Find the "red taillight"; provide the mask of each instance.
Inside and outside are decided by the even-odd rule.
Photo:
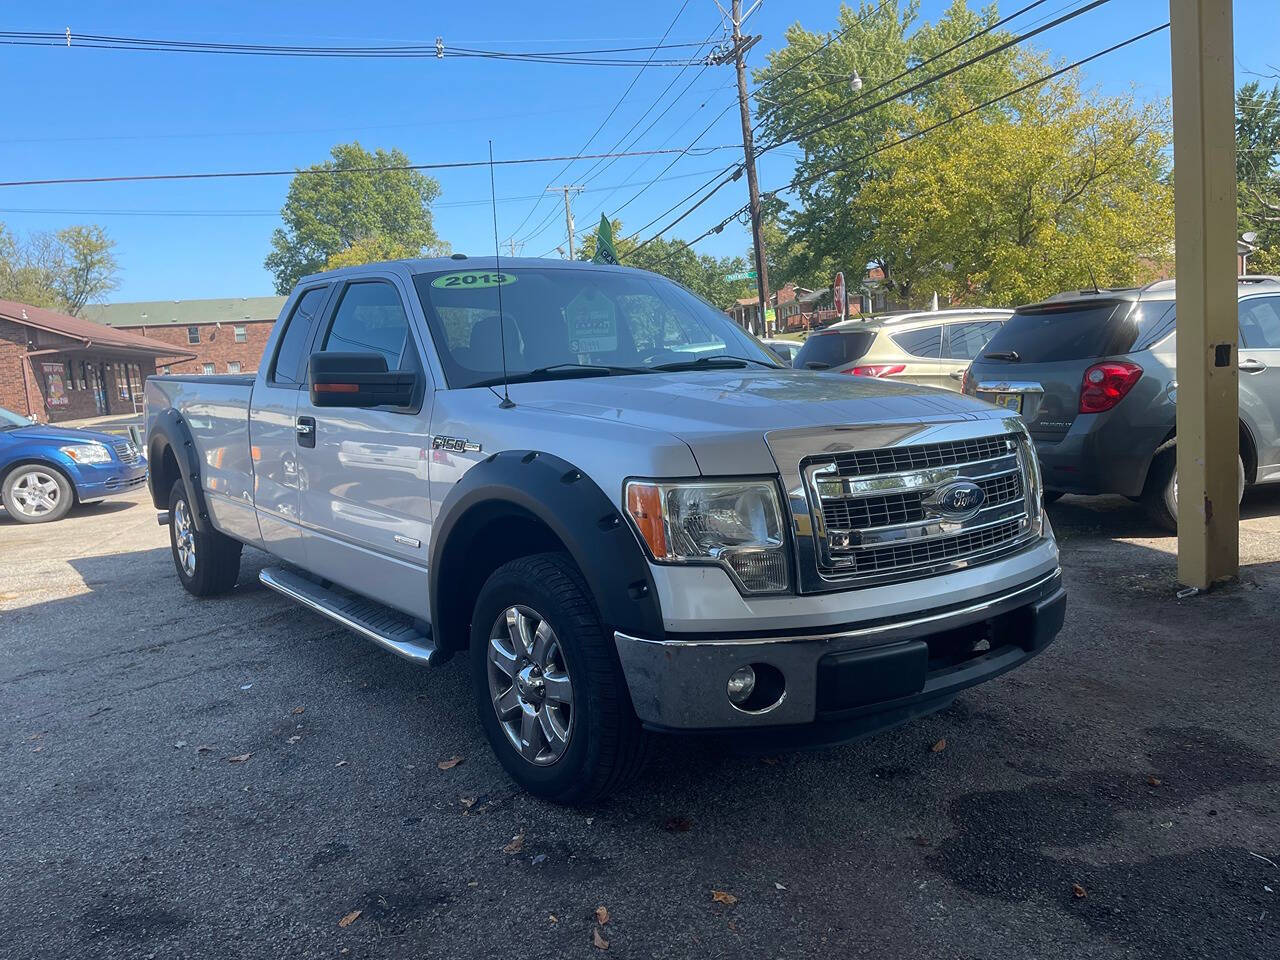
[[[1084,372],[1078,409],[1081,414],[1099,413],[1112,409],[1132,388],[1142,375],[1142,368],[1134,363],[1119,361],[1110,361],[1092,365]]]
[[[971,368],[966,368],[961,379],[961,392],[970,395],[974,394],[973,384],[971,372]]]
[[[904,364],[879,364],[875,365],[856,366],[847,372],[853,375],[879,378],[893,376],[901,373],[906,369]]]

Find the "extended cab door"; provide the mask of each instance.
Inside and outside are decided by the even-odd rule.
[[[288,561],[303,564],[303,550],[300,520],[300,485],[295,417],[299,397],[305,386],[307,350],[316,323],[331,292],[329,284],[317,284],[300,290],[284,314],[283,326],[272,342],[254,385],[248,421],[250,449],[254,472],[254,504],[264,549]]]
[[[389,370],[413,371],[419,378],[412,407],[343,408],[313,406],[308,390],[300,393],[296,416],[306,442],[297,450],[301,473],[301,507],[307,570],[354,591],[423,618],[429,617],[426,573],[431,519],[428,478],[432,392],[408,298],[398,276],[389,272],[342,282],[312,347],[312,352],[381,353]]]

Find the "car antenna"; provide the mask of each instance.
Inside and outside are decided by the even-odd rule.
[[[503,368],[503,398],[499,405],[500,409],[510,409],[516,406],[509,396],[507,361],[505,350],[505,323],[502,304],[502,292],[503,280],[500,267],[500,248],[497,219],[492,140],[489,139],[489,164],[491,187],[491,201],[495,247],[495,272],[497,276],[497,290],[501,353]]]
[[[1091,280],[1092,288],[1094,293],[1100,293],[1094,272],[1091,264],[1087,264],[1087,269]]]

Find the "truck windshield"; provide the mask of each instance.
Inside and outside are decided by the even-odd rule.
[[[33,421],[25,417],[4,408],[0,408],[0,430],[16,429],[33,425]]]
[[[677,285],[656,275],[612,269],[520,268],[507,269],[467,269],[417,274],[415,284],[450,388],[492,385],[502,381],[504,341],[509,380],[558,379],[588,375],[630,375],[665,369],[710,369],[746,365],[776,367],[778,362],[724,314]],[[501,291],[501,324],[497,297]]]

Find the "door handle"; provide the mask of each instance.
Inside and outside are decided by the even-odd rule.
[[[305,416],[296,418],[295,427],[298,445],[302,447],[315,448],[315,433],[316,423],[313,417]]]
[[[1242,372],[1253,373],[1261,372],[1267,369],[1267,365],[1259,360],[1251,358],[1242,359],[1238,364],[1238,370]]]

